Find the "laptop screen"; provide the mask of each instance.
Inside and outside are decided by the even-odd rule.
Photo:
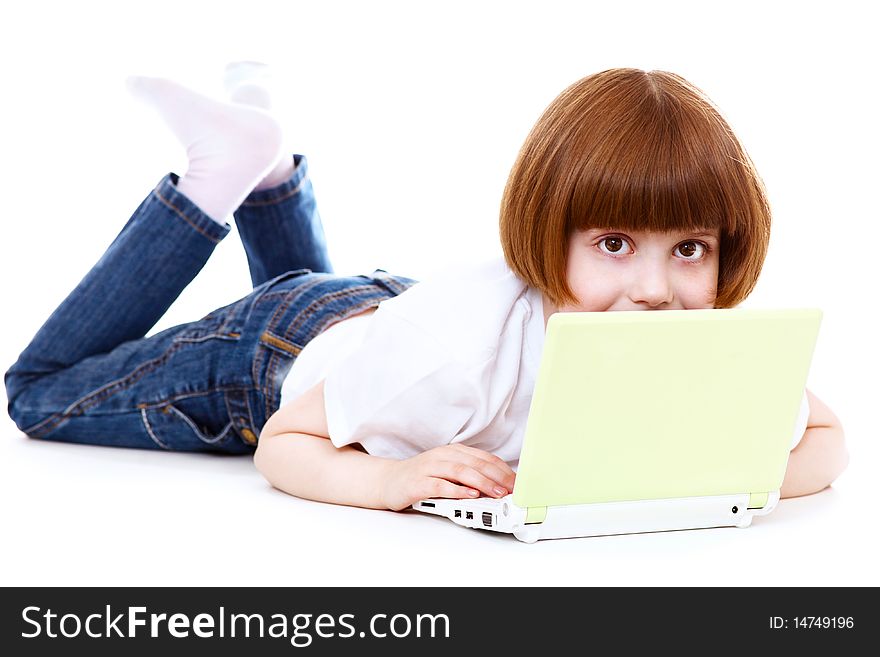
[[[529,414],[513,500],[520,507],[530,507],[778,491],[785,472],[792,433],[797,418],[822,315],[818,309],[709,309],[638,312],[556,313],[549,319],[542,359]]]

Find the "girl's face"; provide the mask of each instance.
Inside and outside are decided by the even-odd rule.
[[[712,308],[716,299],[719,264],[720,235],[718,229],[703,231],[678,231],[671,233],[591,228],[575,232],[569,242],[567,260],[567,282],[579,301],[576,305],[556,307],[544,296],[545,321],[553,312],[659,310]]]

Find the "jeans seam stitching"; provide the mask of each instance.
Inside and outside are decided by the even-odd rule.
[[[260,381],[258,375],[259,371],[264,359],[263,356],[264,349],[261,349],[259,343],[255,349],[254,356],[251,363],[251,380],[254,381],[258,388],[260,386]]]
[[[199,440],[207,444],[214,444],[220,442],[221,439],[226,436],[232,426],[231,419],[226,425],[218,435],[218,436],[210,440],[203,437],[203,433],[187,415],[178,409],[172,404],[167,405],[176,416],[187,424]]]
[[[334,292],[324,295],[314,300],[304,309],[299,313],[291,324],[286,329],[283,335],[284,338],[293,344],[298,343],[291,339],[291,335],[316,314],[322,307],[328,303],[356,296],[372,287],[374,290],[376,286],[360,285]],[[308,334],[316,333],[313,329]],[[310,337],[305,342],[314,338]]]
[[[286,353],[290,354],[295,357],[301,353],[302,349],[300,346],[284,338],[278,336],[272,333],[267,330],[261,334],[260,341],[265,344],[275,347],[282,350]]]
[[[249,388],[239,385],[231,385],[229,386],[215,386],[202,390],[194,392],[181,393],[167,397],[164,397],[160,400],[152,402],[144,402],[136,404],[138,409],[153,409],[168,405],[180,400],[201,397],[217,393],[226,393],[247,390]]]
[[[281,304],[274,311],[267,324],[267,330],[273,333],[276,333],[275,329],[283,316],[294,301],[309,291],[320,283],[322,279],[315,279],[315,280],[304,283],[290,290]]]
[[[139,366],[123,377],[109,382],[74,401],[63,411],[53,414],[25,430],[27,435],[36,434],[46,435],[60,423],[76,414],[80,414],[89,408],[104,401],[115,394],[124,390],[143,376],[153,371],[167,360],[178,348],[179,343],[173,343],[161,356]]]
[[[151,438],[155,442],[163,449],[170,450],[170,447],[164,444],[154,433],[147,417],[145,408],[141,408],[141,415],[142,421],[146,429],[148,434]]]
[[[274,352],[270,354],[267,369],[267,382],[266,387],[269,394],[266,395],[265,404],[266,417],[268,418],[271,412],[271,401],[274,397],[275,393],[275,372],[277,365],[281,358],[282,357],[278,354]]]
[[[159,200],[195,230],[206,238],[215,243],[219,243],[219,239],[209,234],[181,211],[168,199],[166,199],[158,189],[154,190],[154,191]]]
[[[255,426],[248,393],[250,392],[250,389],[243,389],[238,392],[242,392],[242,400],[236,402],[245,408],[246,416],[241,419],[247,424],[243,429],[248,429],[256,435],[258,432],[254,431]],[[230,403],[230,394],[224,394],[224,404],[229,418],[233,424],[236,435],[248,445],[254,445],[250,442],[242,435],[242,429],[236,426],[236,419],[238,412],[233,412]]]
[[[246,200],[240,205],[250,207],[255,207],[266,206],[282,202],[300,193],[304,184],[309,179],[309,175],[307,172],[293,189],[277,197],[262,201]]]

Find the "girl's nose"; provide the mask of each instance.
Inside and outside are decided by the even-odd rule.
[[[668,272],[665,265],[660,264],[646,263],[634,272],[634,278],[629,288],[629,297],[632,302],[654,308],[660,307],[673,303],[673,291]]]

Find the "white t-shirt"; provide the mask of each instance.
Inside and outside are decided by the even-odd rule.
[[[513,464],[517,463],[544,337],[543,307],[540,292],[516,278],[501,258],[437,275],[418,283],[399,296],[382,302],[375,313],[336,324],[307,344],[295,362],[282,387],[282,405],[325,377],[324,396],[330,438],[336,447],[359,442],[370,454],[397,459],[407,458],[440,445],[459,442],[488,451]]]
[[[541,293],[514,276],[501,257],[489,262],[458,269],[418,283],[399,296],[383,301],[374,314],[358,316],[332,326],[308,343],[296,359],[282,386],[281,405],[287,404],[323,379],[329,438],[338,447],[359,442],[371,455],[402,459],[445,444],[458,442],[494,453],[516,469],[544,339],[544,323]],[[805,391],[792,443],[794,449],[806,429],[809,410]]]

